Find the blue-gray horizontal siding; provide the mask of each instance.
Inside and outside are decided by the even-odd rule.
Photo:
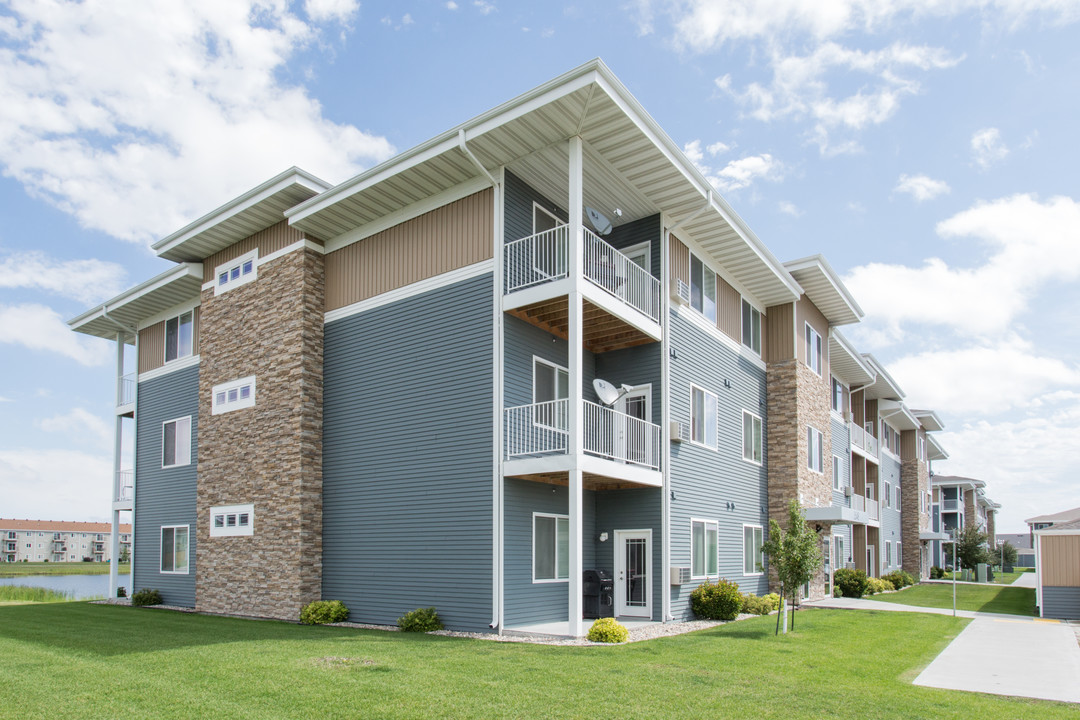
[[[650,242],[650,273],[656,278],[660,279],[661,261],[661,237],[662,233],[660,215],[656,214],[627,223],[613,229],[611,233],[603,239],[618,250],[637,245],[644,242]]]
[[[651,416],[648,420],[659,425],[662,419],[662,357],[663,347],[659,342],[646,344],[595,355],[595,375],[618,386],[625,384],[633,386],[651,385]],[[586,398],[596,401],[592,388],[588,388],[585,393]]]
[[[564,208],[566,197],[557,203],[541,194],[508,170],[505,174],[504,193],[504,241],[508,243],[533,234],[533,203],[536,202],[564,222],[567,222],[567,214]]]
[[[1051,587],[1043,586],[1042,591],[1042,600],[1043,604],[1042,617],[1061,619],[1080,620],[1080,587]]]
[[[344,600],[355,621],[392,624],[404,613],[418,607],[435,606],[449,629],[486,630],[492,618],[492,372],[492,275],[486,274],[326,324],[324,346],[323,508],[323,598]]]
[[[504,315],[504,407],[514,407],[533,403],[533,371],[534,357],[538,357],[548,362],[564,368],[568,367],[568,342],[513,316]],[[597,401],[591,382],[596,377],[595,360],[592,353],[583,350],[582,384],[583,396],[586,400]]]
[[[896,557],[896,542],[902,541],[901,514],[895,503],[895,488],[899,486],[901,465],[896,460],[882,452],[880,456],[879,476],[881,491],[884,495],[885,483],[889,483],[890,495],[889,502],[887,507],[883,496],[879,498],[879,503],[881,523],[880,532],[880,546],[877,550],[879,562],[886,573],[901,566]],[[892,565],[885,566],[885,542],[890,542],[892,546]]]
[[[833,489],[833,505],[837,507],[850,507],[850,499],[845,496],[843,488],[851,486],[851,462],[850,439],[848,426],[835,417],[831,415],[831,447],[833,455],[833,463],[839,461],[840,468],[841,486],[840,490]]]
[[[155,588],[161,591],[164,603],[194,608],[196,601],[195,576],[197,555],[196,536],[196,493],[198,430],[198,366],[180,370],[139,383],[136,456],[136,478],[133,589]],[[162,469],[163,423],[166,421],[191,415],[191,464],[184,466]],[[160,573],[161,526],[189,525],[189,570],[187,574]]]
[[[618,583],[618,574],[615,566],[615,530],[652,530],[651,556],[652,620],[662,621],[662,594],[668,586],[668,578],[663,576],[662,488],[642,488],[635,489],[601,491],[596,493],[596,534],[607,532],[609,537],[607,542],[597,544],[597,567],[608,572]]]
[[[767,538],[768,506],[766,464],[759,466],[742,459],[742,417],[744,409],[761,417],[765,428],[766,375],[764,370],[706,331],[672,310],[668,329],[671,346],[676,353],[670,362],[670,404],[672,420],[689,423],[691,383],[718,395],[719,449],[714,450],[687,442],[671,444],[670,486],[674,497],[670,506],[671,564],[675,566],[691,566],[691,518],[718,521],[719,575],[738,583],[743,591],[761,594],[769,591],[766,575],[743,575],[743,524],[760,525]],[[689,595],[698,582],[670,587],[672,615],[678,620],[692,616],[688,604]],[[763,438],[763,449],[767,447],[767,438]]]

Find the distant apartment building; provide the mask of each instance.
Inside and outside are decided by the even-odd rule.
[[[22,520],[0,518],[0,536],[3,550],[2,557],[4,562],[80,562],[84,561],[105,562],[110,560],[109,536],[111,531],[111,523]],[[118,527],[120,547],[131,549],[131,524],[123,524]]]
[[[995,542],[996,513],[1002,507],[987,496],[985,481],[957,476],[935,475],[932,479],[934,529],[940,531],[950,537],[967,527],[973,525],[987,534],[990,542]],[[951,552],[946,543],[936,542],[933,547],[933,563],[941,568],[952,564]]]

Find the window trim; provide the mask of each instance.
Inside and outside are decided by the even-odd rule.
[[[741,343],[757,356],[760,357],[762,352],[762,322],[761,318],[764,317],[764,313],[747,300],[745,296],[741,296],[740,331],[741,339]],[[757,321],[757,331],[756,338],[752,337],[751,340],[756,339],[756,347],[752,344],[748,343],[745,336],[746,322],[746,314],[749,308],[750,314],[750,327],[751,335],[754,336],[754,318],[756,313]]]
[[[177,525],[164,525],[160,526],[159,540],[159,574],[182,575],[186,575],[190,574],[190,542],[191,536],[189,524],[179,524]],[[176,570],[176,554],[175,531],[181,528],[185,529],[186,533],[186,564],[183,570]],[[173,570],[167,570],[161,569],[162,551],[164,544],[164,534],[167,529],[173,530]]]
[[[830,387],[830,410],[832,414],[841,419],[844,419],[844,390],[848,388],[834,375],[830,375],[831,382]],[[839,391],[839,408],[833,406],[837,399],[837,391]]]
[[[902,507],[901,500],[902,500],[901,487],[900,483],[898,483],[894,486],[895,502],[895,509],[900,511]]]
[[[832,456],[833,460],[832,464],[833,468],[833,490],[842,492],[846,484],[840,470],[842,466],[840,456],[833,454]]]
[[[742,444],[743,460],[757,466],[763,466],[764,451],[763,422],[761,417],[744,408],[742,414]],[[758,427],[757,439],[758,441],[756,448],[751,448],[757,450],[758,460],[746,456],[746,420],[747,416],[755,420]]]
[[[690,441],[691,444],[717,451],[719,450],[719,395],[699,386],[691,383],[690,388],[690,428],[691,426]],[[715,445],[710,445],[706,442],[696,440],[694,436],[694,393],[695,389],[707,396],[711,396],[714,400],[716,404],[715,426],[714,430],[716,443]],[[708,440],[707,433],[703,432],[703,440]]]
[[[188,415],[168,420],[162,422],[162,431],[161,458],[162,462],[161,469],[167,469],[191,465],[191,436],[192,416]],[[187,420],[187,438],[186,442],[187,450],[187,458],[182,462],[175,462],[172,464],[166,464],[165,459],[165,426],[171,423],[177,423]],[[174,459],[176,459],[177,451],[179,447],[179,443],[175,441],[176,434],[174,430]]]
[[[530,554],[532,584],[539,584],[569,583],[569,567],[567,569],[567,578],[558,578],[558,525],[560,520],[565,520],[569,526],[569,515],[545,512],[532,512]],[[555,519],[555,531],[553,536],[555,544],[554,551],[554,573],[555,577],[538,579],[536,575],[536,521],[537,517],[551,518]],[[567,564],[569,566],[569,558]]]
[[[824,437],[822,432],[814,426],[807,424],[807,468],[812,472],[819,474],[824,474]],[[815,452],[813,452],[815,445],[817,450],[816,454],[821,467],[816,467],[813,463]],[[816,443],[813,442],[816,435]]]
[[[562,221],[556,214],[538,202],[534,200],[532,204],[532,214],[530,219],[532,230],[532,235],[537,234],[536,223],[536,211],[539,210],[554,220],[556,228],[562,226],[567,225],[567,221]]]
[[[820,377],[823,377],[824,351],[822,344],[822,336],[808,321],[805,322],[804,339],[804,349],[805,353],[804,364],[813,372]],[[813,357],[816,363],[810,361]]]
[[[833,573],[838,569],[846,567],[846,545],[845,536],[841,534],[833,534],[832,539],[833,543],[832,547],[833,555]],[[839,547],[840,551],[840,562],[837,562],[836,552]]]
[[[903,568],[903,561],[901,549],[902,547],[902,541],[898,539],[895,543],[895,555],[896,553],[895,562],[895,566],[899,568]]]
[[[212,387],[211,398],[212,415],[218,415],[256,406],[256,375],[246,377],[219,384]],[[250,386],[250,394],[248,398],[239,397],[234,401],[219,402],[218,397],[219,393],[227,393],[234,389],[239,390],[246,386]]]
[[[690,517],[690,564],[692,580],[704,580],[715,575],[719,578],[719,524],[718,520]],[[703,530],[706,556],[703,561],[704,574],[694,574],[694,561],[695,557],[694,538],[694,524],[702,524]],[[709,548],[708,537],[710,525],[714,531],[716,541],[713,545],[714,554],[713,558],[716,562],[715,572],[710,573],[708,565],[710,558],[708,552]]]
[[[719,314],[719,298],[717,274],[705,259],[688,249],[689,253],[689,283],[691,290],[690,308],[714,325],[718,322]],[[694,307],[693,292],[695,279],[693,271],[694,259],[701,265],[700,287],[701,295],[701,308]],[[712,316],[705,313],[706,287],[705,278],[710,275],[712,276]]]
[[[256,248],[216,267],[213,275],[214,291],[216,296],[257,280],[259,262],[258,261],[258,249]],[[234,279],[228,279],[223,283],[220,276],[224,273],[228,277],[233,270],[240,269],[250,263],[252,268],[247,272],[242,272]]]
[[[162,360],[164,365],[175,363],[194,356],[196,343],[195,334],[195,306],[185,309],[175,314],[171,314],[162,321],[163,331],[163,339]],[[185,315],[191,315],[191,344],[190,351],[186,354],[180,354],[179,338],[182,325],[180,319]],[[169,360],[168,323],[173,320],[177,320],[177,356]]]
[[[763,526],[759,524],[749,523],[742,523],[742,558],[743,564],[742,568],[744,577],[761,576],[765,574],[764,569],[751,572],[746,572],[746,532],[747,528],[752,528],[758,531],[760,538],[760,545],[758,545],[755,560],[760,563],[763,569],[765,564],[764,560],[764,556],[761,548],[764,542],[764,537]]]
[[[652,273],[651,266],[652,244],[652,240],[647,240],[624,248],[619,251],[629,259],[633,255],[638,253],[644,250],[645,264],[642,268],[651,275]]]
[[[221,537],[252,536],[254,532],[254,503],[210,507],[209,516],[209,537]],[[227,518],[231,515],[237,515],[236,526],[227,526]],[[216,525],[216,516],[221,516],[225,521],[220,528]],[[249,519],[246,525],[241,525],[239,521],[245,513]]]

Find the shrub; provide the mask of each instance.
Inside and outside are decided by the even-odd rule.
[[[930,570],[930,579],[944,579],[945,575],[945,571],[943,568],[936,566],[932,566]]]
[[[600,618],[595,621],[588,632],[587,639],[593,642],[610,643],[622,643],[628,641],[629,637],[629,632],[626,627],[619,623],[613,618]]]
[[[843,597],[860,598],[866,593],[869,584],[865,571],[847,568],[840,568],[835,571],[834,576],[834,586],[840,589]]]
[[[894,585],[886,579],[871,577],[869,576],[867,593],[871,595],[884,592],[890,592],[896,589]]]
[[[160,592],[156,589],[147,589],[145,588],[134,593],[131,598],[131,604],[138,607],[163,604],[163,600]]]
[[[349,609],[339,600],[331,601],[313,601],[302,608],[300,615],[300,620],[303,624],[312,625],[344,622],[349,616]]]
[[[842,589],[838,586],[834,586],[833,595],[833,597],[838,598],[843,596]]]
[[[127,589],[123,586],[117,586],[117,597],[122,598],[127,597]]]
[[[442,630],[444,626],[435,608],[432,607],[428,608],[419,608],[405,614],[398,619],[398,626],[402,631],[411,632],[428,632],[438,630]]]
[[[898,590],[915,584],[915,580],[913,576],[905,571],[901,570],[895,570],[881,577],[890,582]]]
[[[779,595],[772,593],[759,597],[751,593],[741,596],[741,613],[760,615],[768,615],[779,607]]]
[[[715,585],[707,580],[692,591],[690,596],[691,608],[696,615],[705,619],[727,621],[736,619],[741,609],[741,596],[736,583],[720,578]]]

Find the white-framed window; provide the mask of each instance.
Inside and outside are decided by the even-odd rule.
[[[846,567],[846,560],[844,544],[844,537],[840,535],[834,535],[833,538],[834,564],[834,568],[838,569]]]
[[[692,385],[691,390],[691,438],[692,442],[716,449],[718,445],[718,399],[716,395],[708,391]]]
[[[884,498],[883,496],[884,507],[891,508],[892,496],[892,485],[886,480],[885,485]]]
[[[212,388],[212,414],[217,415],[254,406],[256,402],[256,376],[250,376],[217,385]]]
[[[569,516],[538,513],[533,513],[533,582],[564,582],[569,579]]]
[[[919,436],[917,442],[917,459],[921,461],[925,461],[926,457],[926,448],[925,450],[926,442],[925,437]]]
[[[749,348],[756,354],[760,356],[761,352],[761,314],[759,310],[751,305],[746,299],[742,299],[742,343]]]
[[[743,414],[743,459],[759,465],[763,463],[763,454],[762,421],[760,417],[744,409]]]
[[[843,397],[844,385],[835,377],[831,377],[831,410],[839,415],[843,415]]]
[[[162,468],[167,468],[190,465],[191,460],[191,415],[163,422],[162,439]]]
[[[160,572],[166,574],[187,574],[189,569],[189,526],[185,525],[161,526],[160,559]]]
[[[253,281],[257,278],[258,256],[258,249],[251,251],[223,264],[217,266],[215,270],[215,295],[217,295]]]
[[[717,521],[691,519],[691,575],[695,578],[703,578],[718,575],[718,525]]]
[[[189,310],[176,316],[169,318],[165,321],[165,345],[164,349],[165,355],[164,359],[166,363],[183,358],[191,356],[193,351],[194,310]]]
[[[533,356],[533,403],[551,403],[538,406],[535,410],[534,422],[538,425],[564,431],[568,429],[568,409],[566,403],[556,403],[551,401],[568,400],[568,369],[557,365],[541,358]]]
[[[891,541],[885,541],[885,566],[888,567],[892,566],[892,545]]]
[[[628,258],[632,262],[651,274],[651,241],[646,241],[629,247],[623,248],[620,252]]]
[[[898,483],[895,487],[895,507],[898,511],[902,508],[901,501],[901,487]]]
[[[807,366],[818,375],[822,375],[822,339],[820,334],[808,323],[806,323],[804,335],[805,341],[805,357]]]
[[[210,537],[237,536],[253,536],[254,520],[254,504],[249,504],[233,505],[212,507],[210,511]]]
[[[716,274],[699,258],[691,252],[690,262],[691,306],[705,317],[715,323],[717,318]]]
[[[838,491],[842,489],[845,483],[842,474],[841,458],[836,455],[832,455],[832,462],[833,489]]]
[[[762,554],[763,534],[762,526],[756,525],[743,525],[743,558],[744,564],[743,575],[759,575],[763,573],[764,559]]]
[[[820,430],[808,425],[807,428],[807,456],[808,468],[814,472],[823,473],[823,436]]]
[[[901,567],[903,562],[902,551],[902,542],[898,540],[895,544],[896,550],[896,565]]]
[[[533,234],[547,231],[566,224],[553,213],[538,203],[534,201],[533,206]]]

